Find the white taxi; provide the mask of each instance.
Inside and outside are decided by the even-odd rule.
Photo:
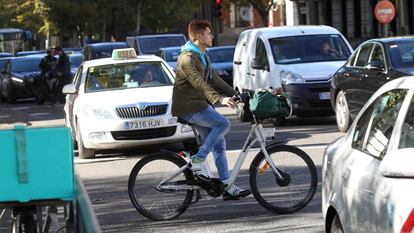
[[[192,145],[195,141],[191,127],[177,123],[177,118],[171,115],[172,92],[174,80],[173,72],[161,58],[154,56],[136,56],[134,49],[120,49],[114,51],[111,58],[98,59],[84,62],[80,65],[72,83],[63,87],[63,93],[67,94],[64,108],[66,124],[72,129],[72,133],[77,142],[80,158],[94,158],[96,150],[109,149],[118,149],[145,145],[175,142],[183,142]]]
[[[407,77],[394,80],[381,87],[369,100],[359,114],[345,136],[327,147],[322,164],[322,210],[325,222],[325,232],[395,232],[414,233],[414,227],[414,77]]]

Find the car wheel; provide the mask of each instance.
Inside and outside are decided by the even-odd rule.
[[[95,158],[95,151],[90,149],[85,148],[83,144],[83,140],[81,135],[80,130],[79,124],[77,124],[77,144],[79,158],[84,159],[90,159]]]
[[[8,86],[7,89],[7,97],[6,95],[7,103],[10,104],[14,104],[16,101],[16,99],[14,95],[10,86]]]
[[[242,103],[238,103],[237,106],[236,111],[237,117],[241,122],[248,121],[251,119],[251,114],[247,106]]]
[[[335,215],[335,216],[332,222],[330,230],[330,233],[343,233],[344,231],[338,215]]]
[[[337,126],[340,132],[346,132],[348,129],[350,125],[351,119],[350,121],[350,116],[348,104],[345,96],[343,92],[344,91],[340,91],[337,96],[336,98],[335,107],[335,111]]]
[[[6,102],[6,98],[3,96],[1,89],[0,90],[0,103],[5,103]]]

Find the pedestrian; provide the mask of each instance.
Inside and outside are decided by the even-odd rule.
[[[58,87],[56,91],[57,91],[58,97],[60,102],[64,102],[64,95],[62,94],[62,90],[64,86],[71,83],[72,79],[70,69],[70,62],[69,58],[62,48],[60,47],[56,47],[55,49],[59,57],[56,67],[56,73],[58,81]]]
[[[39,68],[41,69],[40,79],[34,84],[33,88],[35,93],[37,97],[37,104],[43,104],[45,100],[49,100],[50,102],[54,102],[54,97],[53,88],[51,87],[56,80],[55,71],[57,62],[57,58],[55,56],[55,52],[53,48],[49,48],[45,57],[43,57],[39,64]]]
[[[195,155],[191,159],[191,168],[198,178],[203,180],[207,180],[211,178],[205,160],[208,154],[212,152],[219,175],[220,180],[226,183],[229,177],[228,165],[226,155],[226,144],[224,136],[230,130],[230,121],[214,109],[213,105],[219,103],[233,108],[237,105],[231,97],[235,94],[231,87],[221,79],[212,67],[208,56],[205,52],[206,48],[211,47],[213,42],[212,27],[210,22],[206,20],[192,20],[188,26],[188,35],[190,39],[181,49],[176,68],[176,79],[174,84],[172,102],[172,114],[189,122],[194,124],[202,139],[202,144]],[[227,188],[223,195],[223,200],[237,200],[250,194],[250,190],[246,190],[233,185]]]

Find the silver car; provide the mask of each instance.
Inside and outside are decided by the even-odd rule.
[[[325,232],[414,232],[414,95],[414,77],[406,77],[391,81],[380,88],[365,105],[344,137],[339,139],[327,147],[323,160],[322,169],[322,212],[325,220]]]

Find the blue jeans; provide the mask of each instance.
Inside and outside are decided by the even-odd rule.
[[[226,144],[224,136],[229,131],[230,127],[230,121],[222,115],[209,105],[207,109],[202,111],[185,115],[185,116],[180,117],[193,124],[194,124],[201,137],[202,145],[195,156],[201,160],[205,160],[208,154],[212,152],[217,169],[221,180],[226,180],[229,178],[229,174],[227,161],[226,154]]]

